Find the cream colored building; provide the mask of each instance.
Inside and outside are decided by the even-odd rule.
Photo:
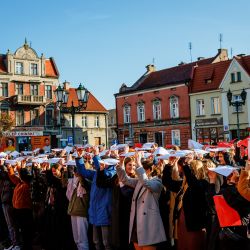
[[[100,102],[90,93],[88,103],[86,109],[76,113],[75,116],[75,144],[84,144],[99,145],[104,143],[106,146],[108,143],[108,112]],[[65,121],[62,127],[62,136],[64,141],[73,134],[72,127],[72,118],[70,111],[66,113],[61,113]],[[67,105],[69,110],[72,104],[72,100],[75,107],[79,105],[77,101],[77,96],[74,88],[69,88],[69,83],[65,82],[64,87],[69,93],[69,97]]]
[[[245,89],[247,93],[247,97],[245,106],[240,107],[239,117],[239,121],[241,133],[241,138],[248,136],[250,124],[250,79],[249,75],[250,65],[250,56],[238,56],[230,60],[219,62],[204,66],[200,66],[195,69],[190,91],[191,126],[192,128],[192,139],[203,143],[207,143],[211,144],[219,141],[230,140],[237,137],[237,115],[235,107],[230,106],[227,97],[227,93],[230,88],[233,95],[233,101],[238,100],[239,96],[243,89]]]
[[[240,106],[238,111],[239,116],[240,134],[241,138],[244,138],[249,135],[250,123],[250,62],[250,56],[239,55],[241,56],[234,57],[220,85],[220,88],[222,96],[222,106],[223,122],[225,131],[229,133],[226,134],[228,139],[233,139],[237,137],[237,116],[236,107],[230,106],[227,97],[227,93],[229,89],[232,93],[232,101],[241,100],[240,94],[244,88],[247,93],[245,105]]]

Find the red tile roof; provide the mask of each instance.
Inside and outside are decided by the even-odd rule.
[[[59,73],[58,72],[54,61],[53,58],[49,58],[51,59],[46,59],[45,64],[45,75],[49,77],[59,77]]]
[[[133,89],[133,85],[131,88],[134,90],[139,90],[162,86],[162,85],[166,85],[178,83],[183,83],[190,80],[192,76],[192,71],[194,66],[197,65],[204,65],[211,64],[215,58],[215,57],[210,58],[201,60],[191,63],[179,65],[174,67],[150,73],[139,85],[139,86]]]
[[[239,58],[236,57],[236,59],[239,63],[246,71],[250,76],[250,55],[246,56],[243,56]]]
[[[83,111],[92,112],[107,112],[106,108],[90,93],[89,95],[89,99],[88,101],[86,110]],[[77,95],[76,93],[76,89],[74,88],[69,88],[69,95],[68,100],[67,107],[70,107],[72,104],[72,100],[75,107],[79,106],[78,101]]]
[[[0,73],[7,73],[7,71],[6,66],[4,61],[6,57],[6,55],[0,55]]]
[[[229,61],[224,61],[211,64],[207,65],[199,66],[195,68],[193,78],[190,87],[190,92],[193,93],[212,90],[218,89],[229,67],[232,60],[227,60]],[[212,82],[207,82],[209,80]]]

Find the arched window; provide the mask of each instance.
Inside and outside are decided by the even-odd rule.
[[[124,107],[123,111],[124,113],[124,123],[130,123],[131,121],[131,116],[130,112],[131,108],[130,105],[126,104]]]
[[[160,120],[161,118],[161,101],[158,99],[157,99],[153,101],[153,116],[154,120]]]
[[[138,122],[141,122],[145,121],[145,106],[143,102],[138,102],[137,107],[137,112]]]
[[[170,99],[170,117],[173,118],[178,118],[179,116],[179,110],[178,97],[176,96],[171,96]]]

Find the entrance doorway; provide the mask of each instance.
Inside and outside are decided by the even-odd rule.
[[[155,135],[155,141],[158,145],[159,146],[163,146],[163,136],[162,132],[156,132]]]
[[[147,143],[147,133],[141,133],[139,136],[139,142],[143,144],[146,143]]]

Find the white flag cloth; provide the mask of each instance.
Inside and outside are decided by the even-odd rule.
[[[193,140],[189,139],[188,142],[188,148],[191,149],[202,149],[203,147],[203,145]]]
[[[63,149],[67,152],[68,155],[73,149],[73,147],[67,146]]]
[[[20,155],[20,153],[16,151],[14,151],[10,153],[10,157],[11,156],[15,158]]]

